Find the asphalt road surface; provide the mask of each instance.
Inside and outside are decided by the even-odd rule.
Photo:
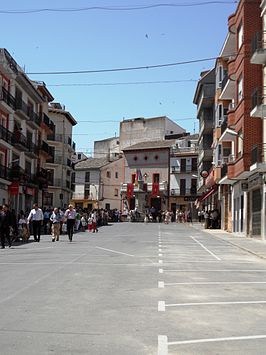
[[[0,250],[0,355],[42,355],[46,354],[65,355],[73,354],[110,355],[144,355],[191,354],[195,355],[218,354],[266,354],[266,262],[212,235],[183,224],[146,224],[122,223],[100,228],[99,233],[79,233],[74,235],[73,242],[69,243],[66,236],[62,236],[59,242],[51,243],[51,236],[43,236],[40,243],[31,243]]]

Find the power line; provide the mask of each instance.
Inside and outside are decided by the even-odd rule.
[[[152,81],[148,81],[128,82],[120,82],[100,83],[79,83],[59,84],[46,84],[47,86],[52,87],[67,87],[71,86],[73,87],[78,86],[76,87],[95,86],[111,86],[130,85],[136,85],[155,84],[163,84],[182,83],[189,82],[191,83],[198,82],[199,79],[186,79],[182,80],[170,80]]]
[[[39,72],[28,72],[25,74],[30,75],[59,75],[80,74],[102,73],[110,72],[131,71],[137,70],[150,69],[167,67],[183,65],[215,60],[218,58],[217,56],[215,57],[203,58],[199,59],[183,61],[171,63],[152,65],[140,66],[134,67],[114,68],[108,69],[86,70],[63,71]],[[227,57],[234,56],[232,55],[231,55]]]
[[[234,4],[238,4],[238,0],[226,1],[220,1],[215,1],[196,2],[186,3],[168,3],[164,4],[162,3],[147,5],[123,6],[96,6],[73,8],[48,8],[30,9],[0,10],[0,13],[5,14],[26,14],[48,12],[59,12],[63,13],[74,12],[84,12],[97,10],[104,11],[130,11],[145,10],[157,8],[161,8],[190,7],[202,6],[211,5]]]

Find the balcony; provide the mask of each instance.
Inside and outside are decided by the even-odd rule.
[[[46,142],[43,141],[40,146],[40,151],[48,156],[53,157],[54,155],[54,151],[53,147],[49,146]]]
[[[151,183],[144,184],[142,183],[143,184],[134,185],[134,192],[152,192],[152,188],[153,184]],[[168,190],[168,185],[167,181],[164,181],[159,183],[159,192],[167,192]],[[127,192],[127,183],[122,183],[120,187],[120,191],[123,192]]]
[[[2,179],[9,180],[10,178],[10,169],[6,166],[0,165],[0,178]]]
[[[51,186],[58,188],[65,189],[69,189],[71,188],[71,184],[70,181],[59,179],[48,180],[48,185]]]
[[[190,188],[181,189],[179,188],[175,189],[171,189],[170,191],[170,195],[173,196],[195,196],[197,193],[197,188],[198,187],[194,186]]]
[[[52,134],[47,136],[47,140],[54,142],[63,143],[68,144],[68,138],[63,134]]]
[[[266,32],[258,32],[254,34],[254,35],[251,42],[251,58],[250,62],[253,64],[262,64],[262,65],[266,64]]]
[[[197,170],[198,170],[196,165],[192,166],[194,165],[187,165],[184,167],[176,166],[172,166],[171,168],[171,172],[173,173],[184,174],[193,172],[197,172]]]
[[[214,128],[214,124],[213,119],[201,119],[200,122],[200,126],[199,137],[203,136],[202,135],[207,133],[207,134],[212,132]]]
[[[25,119],[32,128],[36,128],[36,126],[38,127],[41,125],[42,117],[33,111],[32,107],[28,105],[22,100],[16,100],[16,104],[15,106],[16,110],[16,114],[21,117],[19,118]]]
[[[35,186],[37,181],[36,176],[30,172],[28,172],[21,168],[18,164],[14,164],[9,170],[9,179],[12,181],[18,181],[22,184],[27,185],[33,185]]]
[[[28,149],[27,139],[18,129],[17,132],[16,130],[12,136],[12,145],[16,148],[23,151],[27,151]]]
[[[55,126],[54,124],[50,119],[44,112],[42,115],[42,122],[44,127],[47,131],[48,134],[52,135],[54,134]]]
[[[264,144],[260,145],[254,145],[251,151],[251,162],[250,171],[252,171],[254,173],[258,172],[261,173],[265,173],[266,171],[266,163],[265,158],[266,154],[266,145]]]
[[[34,158],[37,156],[38,156],[39,151],[39,147],[34,143],[31,141],[27,139],[27,150],[24,152],[28,155]]]
[[[8,113],[13,112],[15,109],[15,98],[3,87],[1,87],[0,90],[0,102],[2,103],[4,110]]]
[[[198,116],[201,110],[206,108],[210,108],[213,106],[215,94],[215,85],[213,84],[204,84],[202,88],[201,96],[199,101],[197,114]]]
[[[12,141],[13,135],[13,133],[1,125],[0,126],[0,139],[1,139],[7,143],[11,145],[12,145],[13,139]]]
[[[228,74],[226,74],[222,82],[222,87],[221,94],[219,98],[222,100],[231,100],[234,98],[235,94],[235,81],[229,78]]]
[[[256,88],[253,92],[251,98],[251,111],[250,116],[253,117],[263,118],[266,117],[266,105],[263,104],[263,95],[262,91],[264,91],[260,88]]]

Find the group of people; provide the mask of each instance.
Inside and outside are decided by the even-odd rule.
[[[52,238],[52,242],[59,241],[60,235],[66,233],[70,242],[73,240],[74,231],[84,231],[87,229],[93,233],[98,232],[98,226],[108,224],[108,217],[105,210],[94,210],[87,212],[76,210],[71,203],[65,211],[56,207],[53,209],[46,209],[42,210],[36,202],[28,213],[21,211],[17,217],[14,210],[10,211],[7,205],[0,206],[0,225],[1,247],[3,250],[7,244],[11,248],[13,239],[21,239],[26,243],[32,233],[35,242],[40,242],[41,234],[51,234]]]

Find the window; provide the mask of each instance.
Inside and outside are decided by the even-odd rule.
[[[191,179],[191,195],[193,195],[197,193],[197,179]]]
[[[242,156],[243,152],[243,136],[242,131],[241,129],[238,133],[238,142],[237,140],[238,148],[238,157]]]
[[[238,48],[239,50],[243,43],[243,25],[242,22],[238,28],[237,33],[238,38],[237,36],[238,42]]]
[[[184,179],[180,179],[180,195],[185,195],[186,193],[186,180]]]
[[[186,159],[181,159],[181,172],[186,172]]]
[[[114,190],[114,196],[118,196],[118,189],[116,187]]]
[[[241,76],[237,82],[238,98],[238,104],[243,98],[243,77]]]
[[[78,154],[78,160],[82,159],[81,158],[81,154]]]
[[[118,176],[118,172],[115,172],[115,177],[117,180]]]
[[[223,74],[223,67],[220,65],[218,68],[218,87],[221,87],[222,86]]]
[[[106,177],[109,178],[111,178],[111,172],[109,171],[106,172]]]
[[[86,172],[85,175],[85,182],[90,182],[90,172]]]
[[[197,158],[192,158],[192,171],[197,171]]]
[[[156,173],[154,174],[153,175],[153,183],[159,183],[160,179],[160,174]]]
[[[31,172],[31,162],[27,161],[25,161],[25,170],[26,174],[29,174],[30,176]]]
[[[43,196],[43,204],[46,206],[53,206],[53,193],[51,193],[45,192]]]

